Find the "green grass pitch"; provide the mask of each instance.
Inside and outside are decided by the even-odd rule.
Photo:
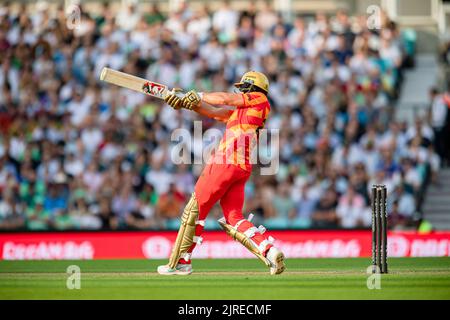
[[[366,285],[367,277],[366,270],[370,263],[370,259],[352,258],[354,259],[287,259],[287,272],[278,276],[270,276],[264,266],[256,259],[221,260],[195,260],[194,265],[195,273],[188,277],[176,276],[159,276],[155,271],[158,265],[167,262],[159,260],[105,260],[83,261],[0,261],[0,299],[197,299],[430,299],[450,299],[450,258],[389,258],[390,274],[381,275],[381,289],[369,290]],[[81,268],[81,289],[69,290],[66,286],[67,277],[66,268],[74,264]]]

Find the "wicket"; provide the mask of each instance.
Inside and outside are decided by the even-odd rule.
[[[388,273],[387,256],[387,190],[385,185],[372,185],[372,201],[371,205],[372,211],[372,273]]]

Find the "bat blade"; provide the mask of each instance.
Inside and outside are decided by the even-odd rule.
[[[167,86],[135,76],[129,74],[105,67],[102,71],[100,75],[100,80],[122,87],[126,88],[149,95],[160,99],[164,99],[169,92],[169,88]],[[144,91],[143,88],[145,84],[148,84],[149,92]]]

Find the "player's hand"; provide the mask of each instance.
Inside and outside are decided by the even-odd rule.
[[[175,109],[177,110],[183,107],[182,98],[183,98],[181,94],[182,93],[182,89],[180,88],[175,88],[164,98],[165,102]]]
[[[194,90],[192,90],[187,93],[184,96],[181,101],[182,101],[182,107],[187,109],[191,110],[201,102],[201,98],[199,94]]]

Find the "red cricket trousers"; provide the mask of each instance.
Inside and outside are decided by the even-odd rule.
[[[214,204],[219,201],[225,218],[228,224],[235,226],[239,221],[244,220],[242,210],[245,196],[244,191],[245,185],[251,173],[236,165],[230,164],[221,164],[213,162],[207,165],[204,169],[195,186],[195,192],[199,208],[199,221],[204,221]],[[239,224],[238,230],[244,232],[254,226],[250,221],[245,220]],[[251,239],[259,246],[262,242],[268,239],[260,233],[256,232]],[[195,235],[198,237],[202,234],[204,227],[204,223],[199,223],[196,227]],[[189,255],[194,250],[196,243],[188,250]],[[182,258],[179,263],[190,263],[190,260],[186,260]],[[270,243],[265,249],[266,252],[271,246]]]

